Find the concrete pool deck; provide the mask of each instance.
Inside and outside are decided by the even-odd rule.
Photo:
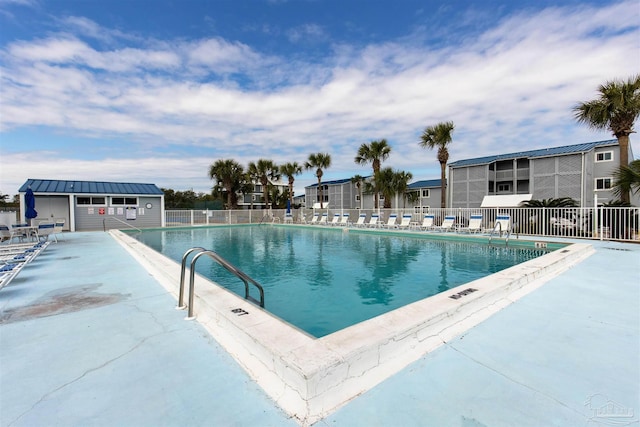
[[[198,322],[184,322],[185,312],[174,310],[175,299],[107,233],[66,233],[62,242],[52,244],[0,293],[0,426],[81,425],[155,426],[212,425],[262,426],[299,425],[278,408]],[[640,405],[640,245],[581,240],[594,245],[596,254],[425,356],[315,424],[352,426],[443,425],[477,426],[490,425],[581,425],[616,422],[638,423]]]

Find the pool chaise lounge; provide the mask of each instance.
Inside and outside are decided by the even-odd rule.
[[[456,218],[454,215],[447,215],[440,226],[433,227],[433,230],[438,231],[442,231],[444,232],[453,230]]]
[[[483,231],[482,226],[483,214],[474,214],[470,216],[469,223],[467,227],[462,227],[457,230],[460,232],[477,233]]]

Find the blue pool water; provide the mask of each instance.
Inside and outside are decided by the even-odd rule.
[[[544,254],[543,250],[499,247],[472,242],[437,240],[420,237],[398,236],[351,231],[346,233],[331,227],[313,229],[307,228],[263,225],[259,226],[238,226],[145,231],[137,236],[138,240],[180,263],[185,250],[198,246],[215,251],[262,285],[265,291],[265,309],[317,338],[392,310],[488,275]],[[198,272],[243,297],[245,284],[205,256],[196,263]]]

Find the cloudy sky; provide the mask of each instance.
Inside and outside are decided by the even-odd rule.
[[[571,109],[579,102],[595,98],[598,86],[612,79],[627,79],[640,70],[640,5],[638,0],[618,1],[483,0],[479,1],[439,0],[124,0],[92,1],[0,0],[0,193],[14,195],[27,178],[146,182],[177,190],[210,191],[209,166],[218,159],[234,159],[244,165],[264,157],[279,163],[294,161],[303,163],[312,152],[328,152],[333,161],[324,178],[335,179],[368,174],[370,169],[352,161],[360,144],[386,138],[393,151],[384,165],[412,172],[415,180],[440,177],[436,154],[417,145],[424,127],[448,120],[455,122],[450,160],[613,138],[608,132],[596,132],[576,123]],[[296,192],[316,180],[311,171],[296,177]],[[631,144],[637,157],[640,153],[639,138],[634,133]]]

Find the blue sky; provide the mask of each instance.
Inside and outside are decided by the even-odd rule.
[[[312,152],[331,153],[332,166],[325,171],[325,180],[369,174],[370,168],[353,163],[359,144],[386,138],[393,151],[384,165],[413,173],[414,180],[439,178],[436,153],[418,147],[419,136],[426,126],[450,120],[455,123],[449,161],[479,156],[613,138],[608,132],[596,132],[574,122],[572,108],[579,102],[595,98],[598,85],[613,79],[626,79],[638,72],[640,61],[640,6],[638,1],[499,1],[331,0],[91,1],[0,0],[0,193],[13,195],[27,178],[147,182],[178,190],[210,191],[209,167],[215,160],[232,158],[244,165],[264,157],[279,163],[294,161],[303,163]],[[296,177],[296,194],[316,179],[311,170]],[[636,156],[640,151],[635,133],[631,141]]]

